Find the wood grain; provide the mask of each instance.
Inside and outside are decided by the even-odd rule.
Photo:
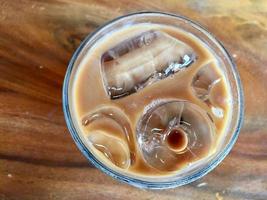
[[[37,1],[23,0],[0,0],[0,199],[133,199],[228,199],[252,199],[263,200],[267,199],[267,92],[266,88],[267,72],[267,1],[263,0],[253,1],[246,0],[240,1],[182,0],[150,1],[140,0],[130,1],[106,0],[92,1],[78,0],[74,1],[66,0],[41,0]],[[245,95],[245,121],[238,141],[228,157],[213,171],[203,178],[194,183],[171,190],[157,191],[142,190],[120,183],[105,175],[90,165],[78,150],[71,138],[66,127],[61,106],[61,97],[62,83],[69,59],[83,38],[102,24],[118,16],[140,10],[156,10],[172,12],[186,16],[202,24],[216,36],[226,47],[235,59],[243,83]]]

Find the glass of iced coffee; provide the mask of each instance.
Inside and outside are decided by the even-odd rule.
[[[64,83],[63,92],[63,105],[66,122],[72,136],[82,153],[99,169],[116,179],[141,188],[161,189],[175,187],[189,183],[205,175],[218,165],[230,151],[236,141],[242,123],[243,113],[243,100],[241,84],[236,68],[230,56],[221,44],[207,31],[199,25],[189,19],[171,14],[155,12],[142,12],[128,15],[118,18],[106,24],[87,37],[82,43],[73,56],[69,64]]]

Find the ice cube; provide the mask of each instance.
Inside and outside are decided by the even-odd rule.
[[[203,101],[210,107],[211,111],[215,117],[220,118],[224,117],[224,111],[222,108],[225,103],[225,99],[224,95],[223,86],[222,76],[218,70],[216,65],[219,65],[215,62],[211,61],[200,68],[200,69],[193,78],[191,86],[192,86],[193,90],[197,97]]]
[[[214,86],[215,85],[221,81],[221,78],[219,74],[215,69],[216,69],[215,63],[211,62],[209,62],[200,68],[200,69],[196,74],[193,79],[192,84],[193,89],[198,98],[199,98],[204,101],[205,101],[209,98],[209,94],[211,90]]]
[[[130,154],[129,149],[127,145],[124,141],[120,139],[105,133],[103,132],[98,131],[91,133],[88,137],[88,139],[90,143],[96,150],[100,152],[111,162],[118,167],[125,169],[127,169],[130,165]]]
[[[151,84],[167,77],[189,66],[196,58],[196,54],[194,53],[192,48],[183,42],[163,32],[155,30],[151,30],[142,33],[132,38],[126,40],[120,43],[103,54],[101,58],[101,62],[102,74],[107,93],[111,99],[114,99],[129,95]]]
[[[214,137],[215,130],[213,124],[205,111],[196,105],[193,104],[186,101],[179,101],[175,100],[171,101],[159,101],[148,106],[148,107],[138,122],[136,131],[138,144],[144,159],[149,165],[159,170],[166,171],[171,171],[176,170],[184,164],[186,163],[190,163],[207,155],[212,148],[214,141]]]
[[[99,121],[105,121],[105,123],[112,123],[111,126],[113,124],[119,127],[120,127],[121,131],[120,133],[124,134],[119,136],[125,139],[124,140],[129,148],[131,164],[135,163],[135,151],[136,153],[135,147],[134,138],[130,124],[126,115],[118,108],[117,108],[110,106],[102,106],[102,107],[91,113],[90,113],[83,117],[82,122],[83,126],[89,126],[93,125],[94,122]],[[110,135],[116,136],[110,130]],[[106,121],[105,119],[109,119],[107,120]],[[107,126],[107,124],[104,125]]]

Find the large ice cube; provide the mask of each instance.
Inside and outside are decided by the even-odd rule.
[[[103,54],[101,60],[102,71],[103,79],[107,92],[111,99],[114,99],[129,95],[155,82],[165,78],[189,66],[197,58],[192,48],[183,42],[161,31],[151,30],[134,37],[126,40],[120,43]]]
[[[185,164],[189,164],[195,160],[200,159],[209,153],[214,143],[215,131],[214,126],[206,112],[196,105],[185,101],[178,101],[160,101],[149,105],[145,112],[139,120],[137,127],[137,141],[143,157],[146,162],[151,166],[159,170],[166,171],[173,171]]]

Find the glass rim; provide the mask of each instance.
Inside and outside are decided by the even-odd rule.
[[[68,65],[66,73],[64,80],[62,92],[62,98],[63,110],[66,123],[69,131],[71,135],[77,146],[86,158],[98,169],[99,169],[106,174],[120,181],[140,188],[153,189],[164,189],[173,188],[187,184],[192,182],[202,177],[214,169],[229,153],[233,147],[238,137],[244,118],[244,100],[242,86],[240,78],[235,64],[231,56],[219,40],[212,34],[201,25],[197,23],[186,17],[179,15],[165,12],[144,11],[140,12],[136,12],[121,16],[114,19],[106,23],[99,27],[85,38],[81,43],[74,53]],[[235,80],[237,88],[237,94],[238,98],[237,109],[238,112],[237,117],[236,127],[232,134],[230,141],[226,145],[220,152],[215,155],[213,159],[205,166],[200,170],[182,178],[175,180],[159,182],[154,182],[142,180],[125,175],[106,166],[97,159],[93,154],[85,145],[79,135],[73,123],[72,117],[70,112],[69,103],[69,83],[71,74],[76,60],[83,49],[87,43],[94,36],[102,29],[107,26],[117,22],[122,19],[138,15],[163,15],[169,17],[173,17],[183,21],[189,22],[191,26],[192,26],[206,35],[218,46],[219,46],[229,59],[231,71]]]

